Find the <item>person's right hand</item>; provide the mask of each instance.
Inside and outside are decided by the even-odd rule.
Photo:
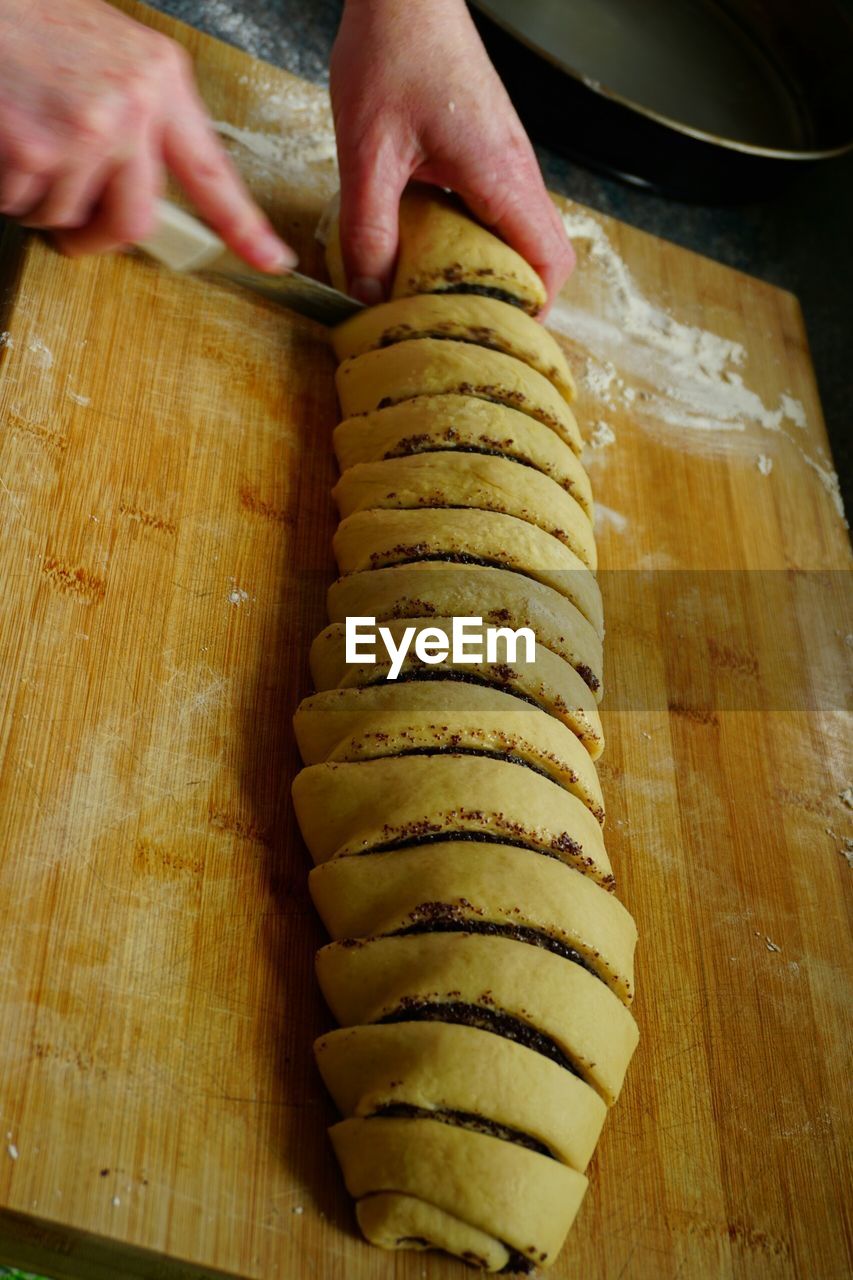
[[[99,0],[0,0],[0,212],[31,226],[53,230],[62,249],[71,254],[102,252],[139,241],[154,228],[156,198],[162,190],[165,168],[171,170],[202,217],[238,255],[260,270],[276,271],[295,266],[295,255],[279,238],[250,195],[214,133],[196,89],[190,59],[180,46]]]

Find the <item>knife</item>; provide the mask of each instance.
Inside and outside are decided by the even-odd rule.
[[[158,200],[157,205],[157,226],[150,235],[136,246],[174,271],[204,274],[237,284],[326,325],[335,325],[364,308],[362,303],[318,281],[294,271],[273,275],[256,270],[230,252],[220,238],[207,226],[181,208],[165,200]]]

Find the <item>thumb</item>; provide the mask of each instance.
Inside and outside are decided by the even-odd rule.
[[[339,227],[344,266],[350,294],[370,306],[381,302],[389,290],[398,249],[399,200],[409,176],[409,170],[402,162],[391,141],[385,138],[374,147],[354,146],[350,155],[340,157],[341,189]]]

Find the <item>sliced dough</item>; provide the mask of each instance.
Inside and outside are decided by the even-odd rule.
[[[324,763],[304,768],[294,779],[292,797],[302,835],[316,864],[334,857],[359,854],[400,844],[470,837],[510,842],[549,854],[582,870],[609,890],[615,884],[599,823],[577,797],[523,766],[484,757],[448,755],[388,757],[354,763]]]
[[[359,1200],[378,1192],[396,1191],[415,1197],[505,1243],[522,1256],[540,1265],[554,1260],[570,1228],[586,1191],[587,1178],[557,1161],[502,1140],[427,1119],[351,1118],[332,1126],[329,1132],[349,1193]]]
[[[419,294],[365,309],[335,328],[331,335],[334,351],[339,361],[403,341],[418,338],[453,339],[504,352],[527,364],[549,379],[569,403],[576,398],[576,387],[564,353],[551,334],[517,307],[492,298],[449,294]]]
[[[594,764],[576,737],[564,724],[537,708],[494,689],[452,681],[403,683],[389,682],[365,688],[337,689],[319,693],[302,700],[292,720],[303,763],[311,765],[325,761],[354,761],[419,752],[468,752],[496,757],[511,756],[524,761],[579,798],[601,824],[604,820],[604,801]]]
[[[603,630],[599,592],[592,578],[596,564],[592,529],[585,517],[579,517],[587,526],[589,547],[581,549],[592,557],[592,563],[549,533],[516,517],[497,512],[465,508],[434,507],[422,509],[372,509],[357,512],[339,523],[332,545],[342,574],[420,559],[437,559],[465,563],[479,562],[508,568],[551,586],[578,606],[586,618],[591,611]]]
[[[342,518],[369,509],[399,509],[460,508],[492,511],[525,521],[561,541],[590,568],[598,567],[591,521],[579,504],[554,481],[530,468],[523,468],[509,460],[469,453],[448,453],[426,454],[357,465],[347,470],[332,492]]]
[[[408,679],[441,679],[456,678],[466,684],[477,683],[500,689],[523,700],[529,700],[565,724],[579,739],[593,760],[598,759],[604,748],[604,737],[599,714],[593,694],[572,666],[537,642],[532,663],[525,660],[521,646],[511,666],[508,662],[454,663],[450,657],[437,668],[423,663],[414,650],[414,639],[397,680],[398,686]],[[316,637],[310,652],[311,675],[317,690],[371,686],[387,678],[390,664],[381,646],[375,651],[376,662],[346,663],[345,625],[334,622]],[[414,625],[416,635],[426,628],[442,632],[450,643],[452,632],[452,619],[438,618],[386,620],[385,624],[396,647],[400,645],[405,629]]]
[[[470,616],[483,618],[485,623],[512,627],[530,626],[539,642],[570,663],[592,691],[597,703],[602,697],[603,650],[600,639],[582,613],[562,595],[550,587],[512,571],[483,566],[424,561],[348,575],[331,584],[326,601],[331,622],[345,622],[348,617],[365,616],[378,619],[435,616]]]
[[[592,1088],[553,1061],[509,1039],[469,1026],[438,1022],[402,1022],[337,1029],[315,1041],[315,1057],[325,1083],[343,1116],[366,1116],[393,1105],[462,1113],[523,1134],[546,1147],[555,1158],[581,1172],[586,1169],[603,1126],[607,1107]]]
[[[370,351],[343,362],[336,372],[337,391],[344,415],[348,417],[373,411],[417,396],[456,393],[509,405],[543,423],[580,454],[583,442],[573,414],[563,397],[543,375],[512,357],[499,352],[452,340],[420,339],[402,342],[380,350]]]
[[[501,1242],[444,1211],[415,1197],[392,1192],[381,1192],[367,1196],[356,1202],[356,1216],[363,1234],[370,1243],[389,1250],[404,1249],[416,1251],[434,1248],[455,1256],[471,1267],[488,1272],[499,1272],[506,1269],[512,1258],[511,1251]]]
[[[399,245],[397,266],[391,292],[394,298],[432,292],[493,292],[534,315],[546,305],[547,295],[543,282],[533,268],[518,253],[472,218],[457,198],[431,186],[410,183],[402,195],[399,212]],[[342,258],[337,217],[330,222],[326,246],[326,263],[332,285],[342,291],[347,292],[347,281]]]
[[[488,455],[500,455],[549,476],[576,499],[589,516],[593,515],[592,491],[589,479],[577,456],[554,432],[530,416],[508,406],[459,394],[420,396],[343,421],[335,428],[333,441],[341,471],[360,463],[435,451],[473,452]]]
[[[452,840],[446,842],[353,857],[335,858],[312,869],[308,883],[316,908],[333,940],[393,933],[434,920],[449,921],[461,927],[469,921],[538,931],[580,954],[586,964],[627,1005],[633,999],[633,962],[638,931],[632,917],[615,896],[605,891],[589,877],[559,861],[531,851],[507,845]]]
[[[639,1036],[635,1019],[611,990],[583,967],[539,947],[504,938],[472,934],[425,933],[329,943],[316,954],[316,970],[323,995],[337,1021],[344,1026],[387,1021],[409,1021],[431,1012],[436,1021],[454,1021],[480,1016],[497,1033],[516,1040],[527,1031],[548,1041],[531,1040],[531,1047],[552,1059],[557,1057],[597,1091],[608,1107],[616,1101]]]

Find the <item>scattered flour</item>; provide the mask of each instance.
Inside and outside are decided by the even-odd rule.
[[[77,404],[84,407],[91,405],[91,398],[87,396],[74,391],[70,387],[66,387],[66,394]]]
[[[52,367],[54,359],[53,354],[43,341],[42,339],[37,337],[32,340],[28,345],[28,350],[36,356],[35,363],[42,369],[47,370]]]
[[[333,122],[328,97],[322,90],[306,85],[284,93],[277,92],[266,95],[262,100],[259,112],[262,122],[272,127],[264,130],[241,128],[223,120],[212,122],[219,134],[237,144],[243,150],[239,161],[246,162],[246,152],[254,165],[263,172],[283,178],[291,186],[308,186],[326,199],[337,186],[336,148]]]
[[[0,349],[6,347],[10,350],[14,348],[14,340],[10,331],[0,331]]]
[[[853,786],[848,786],[839,793],[838,798],[848,809],[853,809]]]
[[[772,472],[773,466],[773,460],[768,456],[763,454],[759,454],[756,459],[756,465],[758,470],[762,475],[767,476]]]
[[[19,1156],[19,1152],[17,1146],[13,1142],[9,1142],[7,1146],[7,1153],[12,1160],[17,1160]]]
[[[593,449],[602,449],[614,443],[616,439],[615,433],[608,423],[603,420],[599,420],[595,425],[591,434],[589,442]]]
[[[560,297],[549,315],[548,325],[587,349],[587,358],[579,379],[589,395],[610,409],[631,407],[634,420],[645,430],[663,440],[711,454],[754,449],[747,432],[750,427],[782,434],[793,444],[806,464],[814,470],[843,520],[844,514],[838,479],[827,459],[811,457],[787,428],[788,423],[801,432],[808,426],[803,404],[786,392],[775,407],[770,407],[743,381],[748,354],[743,344],[680,321],[645,296],[602,225],[586,211],[576,207],[561,214],[568,233],[578,247],[585,246],[587,266],[600,304],[595,314]],[[629,388],[628,377],[637,385]]]
[[[595,518],[594,525],[597,533],[608,527],[612,527],[617,533],[623,533],[628,525],[628,518],[621,513],[596,501],[594,508]]]
[[[234,587],[229,594],[228,600],[232,605],[239,606],[249,599],[249,595],[248,592],[240,588]]]

